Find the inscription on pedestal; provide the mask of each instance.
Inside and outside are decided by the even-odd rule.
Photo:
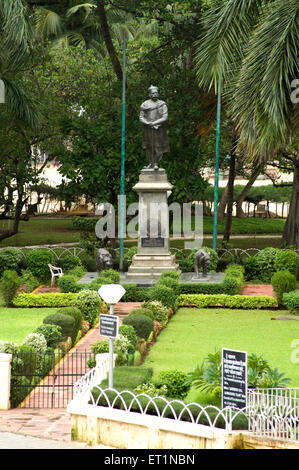
[[[141,246],[144,247],[164,247],[164,243],[165,239],[161,237],[154,238],[146,237],[145,238],[141,238]]]

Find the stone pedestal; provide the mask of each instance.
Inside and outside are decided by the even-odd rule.
[[[132,188],[139,193],[139,225],[138,248],[137,254],[133,256],[132,263],[128,270],[127,278],[158,278],[161,273],[170,270],[180,272],[178,265],[175,261],[175,256],[170,253],[169,234],[169,216],[167,199],[171,192],[172,186],[168,181],[166,173],[164,169],[152,170],[154,169],[143,169],[139,177],[139,182]]]

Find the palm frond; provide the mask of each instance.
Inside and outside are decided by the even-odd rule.
[[[39,8],[35,13],[34,24],[35,22],[35,27],[37,34],[43,37],[47,38],[52,36],[56,37],[62,34],[63,29],[64,29],[62,17],[55,12],[51,10],[44,8]]]
[[[41,124],[42,116],[38,108],[37,102],[33,100],[21,86],[12,80],[6,77],[2,77],[5,87],[5,104],[8,110],[15,119],[20,121],[31,128],[35,129]]]
[[[83,19],[83,22],[85,22],[89,16],[92,11],[96,8],[96,5],[95,5],[91,3],[82,3],[84,4],[79,4],[72,7],[68,9],[66,13],[66,17],[69,17],[75,14],[84,10],[85,15]]]

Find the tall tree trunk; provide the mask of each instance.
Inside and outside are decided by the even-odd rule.
[[[288,216],[284,228],[283,236],[283,240],[289,245],[295,245],[297,250],[299,250],[299,237],[298,233],[299,227],[299,159],[294,161],[294,174],[293,181],[292,192]]]
[[[228,183],[222,194],[222,196],[218,206],[218,220],[220,221],[224,220],[225,209],[226,209],[228,198]]]
[[[117,54],[112,40],[105,10],[104,3],[102,0],[97,1],[97,11],[98,11],[101,28],[105,44],[115,73],[118,79],[118,80],[122,81],[122,68]]]
[[[240,218],[244,218],[245,214],[242,208],[242,205],[252,186],[261,172],[264,166],[263,164],[259,164],[253,171],[247,183],[243,189],[236,202],[236,216]]]
[[[234,135],[233,141],[230,153],[230,161],[229,176],[228,183],[227,210],[226,219],[224,232],[223,239],[222,243],[228,243],[230,238],[231,232],[232,219],[233,205],[234,199],[233,201],[234,191],[234,184],[236,172],[236,149],[238,141],[238,138]]]

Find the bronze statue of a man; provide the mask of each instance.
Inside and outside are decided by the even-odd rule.
[[[143,147],[146,151],[146,155],[149,162],[148,168],[158,169],[158,162],[162,159],[163,154],[170,151],[168,138],[165,126],[165,124],[168,119],[168,111],[166,103],[163,101],[158,99],[159,93],[158,87],[150,86],[148,90],[150,99],[149,99],[142,103],[140,113],[139,119],[143,126]]]

